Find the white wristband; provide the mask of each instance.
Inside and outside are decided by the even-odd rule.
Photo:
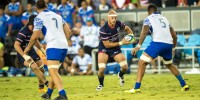
[[[25,61],[27,61],[31,59],[31,57],[25,54],[21,57],[23,57]]]
[[[122,41],[120,41],[119,44],[120,46],[123,45]]]
[[[139,44],[138,43],[136,47],[141,48],[141,45]]]

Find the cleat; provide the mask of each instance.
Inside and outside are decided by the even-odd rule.
[[[50,100],[52,98],[46,93],[44,94],[40,97],[44,100]]]
[[[62,96],[60,95],[58,96],[54,99],[52,100],[68,100],[67,96]]]
[[[124,86],[125,81],[124,83],[124,77],[120,77],[119,74],[118,72],[118,74],[119,82],[120,86]]]
[[[184,85],[186,86],[182,87],[181,91],[189,91],[189,86],[188,85]]]
[[[103,88],[102,84],[101,86],[100,84],[98,87],[97,85],[96,91],[101,91]]]
[[[39,88],[38,91],[40,93],[46,93],[47,91],[47,89],[45,88]]]
[[[140,93],[142,91],[140,89],[136,89],[132,88],[134,89],[123,91],[126,93],[134,93],[132,94],[136,93]]]

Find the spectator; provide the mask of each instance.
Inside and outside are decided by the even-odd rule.
[[[89,7],[90,6],[94,9],[92,10],[96,10],[96,6],[94,4],[93,0],[86,0],[86,1]]]
[[[112,3],[112,7],[116,10],[117,9],[124,9],[122,10],[127,9],[128,5],[130,2],[130,0],[112,0],[111,5]]]
[[[105,23],[105,19],[101,19],[99,24],[101,24],[98,26],[102,27]]]
[[[111,8],[109,4],[107,4],[106,0],[101,0],[101,4],[99,4],[99,10],[102,11],[109,10]]]
[[[57,9],[59,14],[60,14],[67,23],[70,24],[71,27],[71,29],[76,21],[75,8],[74,10],[73,6],[67,3],[67,0],[61,0],[61,4],[59,5]]]
[[[71,71],[71,67],[72,61],[73,58],[72,58],[68,55],[66,56],[61,68],[60,67],[59,71],[61,75],[65,75],[68,74],[69,75]]]
[[[47,6],[47,9],[51,11],[56,12],[56,10],[55,6],[51,3],[50,4],[49,0],[44,0]]]
[[[138,6],[139,4],[138,8],[142,9],[146,9],[149,4],[149,0],[138,0]]]
[[[12,23],[11,19],[8,15],[4,14],[4,10],[3,6],[0,6],[0,41],[1,39],[0,43],[1,41],[4,45],[5,41],[5,39],[6,35],[10,36],[11,31],[12,27]]]
[[[84,51],[88,54],[91,55],[92,50],[98,47],[99,43],[99,27],[98,27],[94,25],[93,26],[92,18],[89,17],[85,20],[87,20],[87,25],[82,27],[80,33],[81,40],[82,38],[83,40]]]
[[[17,2],[17,0],[11,0],[11,2],[6,6],[5,13],[9,15],[10,17],[11,15],[11,19],[13,23],[13,27],[12,28],[13,30],[17,30],[17,31],[21,29],[22,25],[21,20],[21,16],[23,12],[23,7],[20,2]]]
[[[198,6],[200,6],[200,0],[198,2]]]
[[[68,55],[73,55],[71,56],[76,55],[78,54],[78,50],[80,47],[80,45],[77,45],[75,41],[74,40],[72,41],[73,40],[68,40]],[[74,42],[73,43],[73,41],[74,41]]]
[[[37,12],[33,11],[33,7],[31,3],[28,3],[26,9],[27,7],[27,11],[22,14],[22,21],[23,25],[26,25],[27,22],[29,17],[31,16],[29,15],[35,14],[33,15],[37,15]]]
[[[71,72],[71,74],[74,75],[74,74],[83,75],[91,75],[93,74],[92,67],[92,59],[90,55],[86,54],[85,53],[83,49],[84,48],[80,48],[78,51],[78,55],[76,56],[75,57],[72,62],[71,69],[72,67]]]
[[[73,28],[72,27],[72,31],[75,36],[79,36],[82,25],[82,23],[81,22],[77,22]]]
[[[4,67],[4,57],[3,59],[4,51],[4,46],[2,42],[0,42],[0,69]]]
[[[178,0],[177,7],[187,7],[188,5],[186,0]]]
[[[86,19],[87,17],[91,17],[93,21],[93,22],[96,26],[96,22],[94,18],[94,12],[91,6],[88,6],[86,1],[82,1],[81,6],[78,11],[79,20],[81,21],[84,26],[86,23]]]

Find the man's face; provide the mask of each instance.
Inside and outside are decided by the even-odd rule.
[[[27,4],[27,11],[32,11],[32,5],[31,4]]]
[[[16,2],[16,0],[11,0],[11,2]]]
[[[87,9],[87,5],[86,2],[82,2],[81,5],[81,6],[83,9]]]
[[[87,23],[87,26],[92,26],[93,22],[91,21],[87,21],[86,25]]]
[[[49,3],[49,0],[43,0],[46,2],[44,3]]]
[[[79,49],[78,54],[79,56],[83,57],[84,56],[84,52],[83,49]]]
[[[103,4],[106,4],[106,0],[101,0],[102,5]]]
[[[0,9],[0,16],[2,16],[4,12],[4,10],[2,9]]]
[[[63,4],[66,4],[67,2],[67,0],[61,0],[62,5]]]
[[[108,20],[111,24],[115,24],[117,19],[117,16],[108,16]]]

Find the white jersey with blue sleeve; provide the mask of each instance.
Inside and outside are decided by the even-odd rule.
[[[151,32],[153,41],[156,42],[160,42],[169,44],[173,44],[173,40],[170,32],[170,27],[171,27],[167,19],[163,16],[159,14],[155,13],[154,13],[150,15],[146,18],[145,19],[143,25],[147,25],[151,28],[150,29],[149,31]]]
[[[47,49],[50,48],[67,49],[68,47],[68,43],[64,32],[63,25],[64,23],[65,25],[65,22],[60,15],[57,14],[53,12],[48,10],[43,10],[45,11],[40,12],[36,18],[34,20],[34,29],[33,31],[37,30],[41,30],[44,36],[44,40],[46,41],[47,45]]]

